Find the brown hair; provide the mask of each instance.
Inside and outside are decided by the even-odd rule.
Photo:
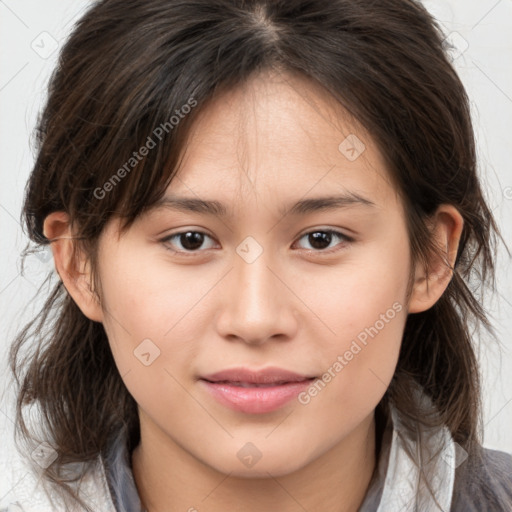
[[[466,93],[446,54],[443,32],[419,2],[411,0],[215,0],[105,0],[96,2],[76,25],[63,50],[49,85],[49,95],[36,130],[37,158],[26,189],[23,217],[31,241],[49,245],[41,230],[45,217],[53,211],[67,211],[77,231],[77,247],[86,250],[95,271],[97,241],[106,223],[114,214],[123,217],[126,230],[139,214],[159,199],[174,176],[189,128],[203,107],[222,92],[246,82],[254,74],[267,68],[297,73],[320,84],[368,130],[378,144],[406,208],[412,259],[427,261],[435,249],[428,228],[428,217],[443,203],[454,205],[465,219],[452,279],[442,297],[430,310],[408,316],[396,373],[379,407],[383,409],[391,401],[410,422],[446,423],[456,442],[472,455],[478,452],[481,427],[479,372],[471,337],[472,328],[481,324],[493,332],[474,287],[486,284],[494,288],[494,255],[498,229],[482,194],[477,174],[474,137]],[[105,449],[111,436],[127,425],[133,447],[139,436],[136,404],[126,389],[114,363],[103,326],[86,318],[58,281],[39,315],[20,332],[12,347],[11,364],[19,386],[17,417],[21,434],[26,438],[33,436],[23,414],[26,404],[36,404],[42,413],[42,429],[60,456],[45,472],[46,479],[70,490],[62,471],[67,462],[91,462]],[[426,418],[411,400],[411,387],[416,381],[439,409],[439,420]],[[150,136],[158,143],[103,195],[104,187]],[[176,113],[193,102],[195,106],[184,116]],[[159,137],[154,136],[155,128],[164,126]],[[169,122],[172,115],[179,115],[179,123]]]

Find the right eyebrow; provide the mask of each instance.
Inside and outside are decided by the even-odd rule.
[[[178,211],[188,211],[196,213],[207,214],[222,217],[227,216],[227,209],[221,202],[214,200],[210,200],[172,195],[166,195],[160,199],[147,210],[149,211],[163,208],[167,208]]]

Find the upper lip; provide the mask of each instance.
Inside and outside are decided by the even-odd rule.
[[[298,374],[288,370],[276,367],[269,367],[258,370],[252,370],[241,367],[223,370],[200,378],[212,382],[224,381],[235,382],[242,382],[259,384],[283,382],[300,382],[314,377]]]

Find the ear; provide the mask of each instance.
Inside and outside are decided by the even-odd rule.
[[[408,309],[408,313],[416,313],[425,311],[432,307],[442,295],[451,280],[463,225],[463,218],[454,206],[444,204],[439,206],[432,218],[432,235],[436,244],[439,248],[441,257],[435,254],[431,256],[428,262],[428,275],[424,264],[419,262],[416,264],[414,282]]]
[[[56,269],[66,289],[85,316],[94,321],[103,322],[102,308],[92,288],[92,276],[89,263],[82,249],[77,249],[76,259],[73,254],[75,238],[71,230],[69,215],[61,210],[50,214],[46,217],[43,226],[43,234],[50,240]]]

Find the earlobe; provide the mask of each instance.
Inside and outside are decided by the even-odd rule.
[[[69,215],[61,211],[50,213],[45,219],[43,229],[44,236],[50,240],[56,269],[66,289],[85,316],[94,321],[103,322],[102,309],[97,297],[93,290],[92,283],[92,276],[86,255],[79,248],[76,252],[76,259],[74,252],[75,240],[71,229]]]
[[[408,313],[418,313],[430,309],[439,299],[446,289],[452,277],[460,239],[463,227],[463,218],[454,206],[442,204],[432,217],[432,235],[436,244],[439,248],[439,254],[431,254],[428,264],[428,270],[422,262],[416,263],[414,281],[408,309]]]

